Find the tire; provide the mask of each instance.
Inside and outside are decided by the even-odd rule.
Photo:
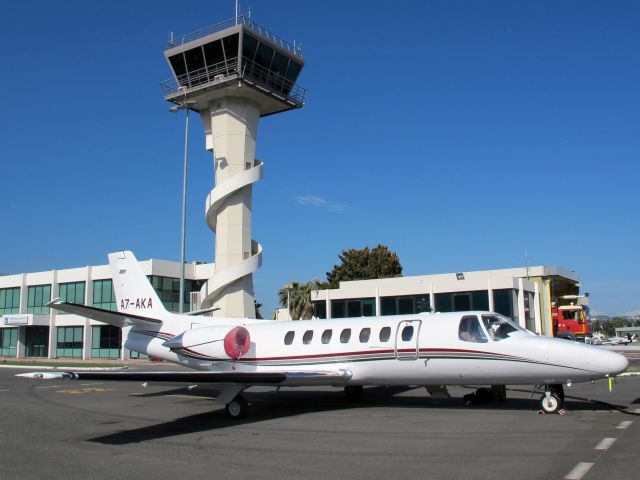
[[[236,396],[233,400],[225,405],[225,409],[226,415],[230,418],[235,420],[244,418],[246,416],[248,409],[248,404],[244,397],[240,396]]]
[[[348,398],[353,400],[357,399],[361,397],[363,393],[363,386],[357,385],[350,385],[344,387],[344,391]]]
[[[541,409],[544,413],[549,414],[554,414],[562,408],[562,402],[558,396],[554,393],[551,393],[548,398],[546,394],[542,396],[540,401],[541,405]]]

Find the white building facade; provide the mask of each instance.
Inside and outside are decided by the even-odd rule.
[[[124,348],[120,329],[80,316],[58,312],[45,306],[53,299],[58,297],[67,301],[116,311],[116,303],[109,265],[100,265],[78,268],[0,276],[0,358],[38,358],[115,359],[125,360],[139,358],[139,354],[129,351]],[[179,311],[179,263],[155,259],[139,262],[167,310]],[[214,264],[185,264],[185,279],[184,312],[191,309],[191,292],[198,292],[205,281],[213,275]]]
[[[535,266],[518,268],[389,278],[340,282],[339,288],[313,291],[311,297],[316,318],[333,318],[406,314],[425,312],[443,312],[481,310],[493,311],[514,319],[522,326],[538,334],[551,335],[552,327],[551,302],[563,295],[577,295],[580,287],[579,277],[575,272],[556,266]]]

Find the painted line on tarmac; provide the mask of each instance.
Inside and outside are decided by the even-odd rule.
[[[35,389],[46,389],[55,388],[59,388],[61,387],[57,385],[54,385],[50,386],[36,386]]]
[[[634,422],[632,421],[626,420],[628,421],[623,421],[615,428],[620,429],[626,429]],[[636,409],[636,411],[637,413],[640,409]]]
[[[9,391],[9,389],[0,389],[0,392],[5,392]]]
[[[168,397],[186,398],[191,399],[202,399],[215,400],[215,397],[201,396],[194,395],[176,394],[165,395]]]
[[[563,478],[566,480],[580,480],[589,470],[595,463],[584,462],[580,462]]]
[[[616,438],[606,437],[608,438],[604,438],[596,445],[595,449],[598,450],[608,450],[613,444],[616,440]]]
[[[101,385],[104,383],[100,382],[96,382],[98,383],[84,383],[80,385],[83,386],[88,386],[97,385]]]

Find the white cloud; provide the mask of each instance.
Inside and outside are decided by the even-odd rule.
[[[336,212],[343,211],[346,207],[346,205],[328,200],[322,197],[316,196],[296,196],[296,202],[301,205],[310,206],[320,208],[324,208],[329,211]]]

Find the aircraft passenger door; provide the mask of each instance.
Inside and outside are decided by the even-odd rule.
[[[422,321],[420,320],[405,320],[398,323],[395,339],[395,357],[399,360],[416,360],[419,356],[419,334]]]

